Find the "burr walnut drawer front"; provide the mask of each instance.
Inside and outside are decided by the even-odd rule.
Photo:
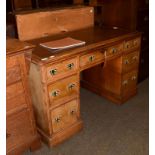
[[[66,98],[77,96],[79,89],[79,80],[77,76],[78,75],[74,75],[74,76],[69,77],[58,81],[48,86],[48,89],[50,101],[51,104],[54,105],[61,100],[64,100]]]
[[[13,148],[17,148],[16,147],[21,145],[25,143],[26,142],[28,142],[33,135],[32,126],[29,116],[29,111],[25,110],[23,111],[22,111],[18,113],[8,116],[7,115],[6,126],[6,144],[7,150],[9,150]]]
[[[141,39],[139,38],[134,38],[136,39],[129,40],[124,43],[124,50],[126,51],[139,48],[140,47]]]
[[[137,52],[134,52],[127,54],[123,56],[123,63],[122,68],[123,66],[123,72],[127,72],[132,69],[134,68],[138,68],[139,60],[139,52],[135,51]]]
[[[10,84],[12,85],[7,86],[6,91],[6,99],[8,100],[13,98],[19,95],[20,94],[24,93],[24,90],[22,82],[21,81],[14,84]]]
[[[137,70],[135,70],[133,71],[128,73],[124,75],[123,74],[122,84],[122,88],[123,94],[125,94],[130,91],[131,91],[136,88],[137,84],[137,74],[138,76]]]
[[[52,124],[53,132],[58,132],[56,131],[62,130],[68,127],[77,121],[79,116],[79,107],[78,102],[77,100],[73,100],[69,102],[68,102],[61,106],[51,111],[51,116]]]
[[[121,54],[121,53],[123,50],[123,43],[118,44],[113,46],[108,47],[106,50],[106,55],[107,57],[111,57]]]
[[[59,62],[55,64],[49,65],[47,68],[47,80],[49,81],[56,80],[60,78],[61,78],[67,74],[71,74],[75,72],[78,68],[78,59],[76,58],[72,58],[74,59],[70,59],[65,61]]]
[[[91,52],[91,53],[80,56],[80,67],[86,67],[90,65],[94,64],[103,60],[104,58],[104,53],[101,51],[97,51],[95,52]]]

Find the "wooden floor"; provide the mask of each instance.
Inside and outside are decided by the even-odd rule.
[[[148,133],[149,129],[148,125],[149,109],[149,105],[148,101],[149,97],[149,91],[148,86],[149,82],[147,79],[139,85],[139,94],[130,100],[125,104],[120,106],[113,104],[105,99],[101,98],[101,97],[90,92],[84,89],[81,89],[81,110],[82,118],[84,121],[84,128],[81,132],[62,144],[55,148],[49,149],[44,143],[41,149],[37,151],[32,153],[28,151],[23,154],[26,155],[148,155]]]

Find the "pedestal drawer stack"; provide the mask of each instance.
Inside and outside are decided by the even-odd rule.
[[[136,94],[137,90],[137,84],[138,70],[139,62],[140,48],[141,38],[137,36],[136,38],[136,36],[131,38],[126,38],[126,39],[113,44],[108,45],[104,48],[106,52],[104,64],[99,65],[87,70],[83,71],[83,76],[82,83],[84,87],[89,89],[109,99],[118,104],[121,104],[128,100],[131,97]]]
[[[66,60],[60,60],[59,63],[52,63],[50,62],[46,64],[38,64],[32,63],[30,71],[30,82],[32,94],[32,98],[38,126],[38,130],[42,136],[43,140],[50,146],[54,146],[73,135],[82,128],[82,122],[80,118],[79,90],[79,70],[78,72],[79,65],[79,61],[78,57],[74,57]]]

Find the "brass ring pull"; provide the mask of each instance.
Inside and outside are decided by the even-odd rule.
[[[118,51],[117,50],[116,48],[112,48],[112,54],[114,54]]]
[[[124,62],[124,64],[127,64],[125,65],[129,64],[129,60],[127,58]]]
[[[94,55],[93,55],[89,57],[89,61],[91,62],[94,61],[95,57]]]
[[[130,79],[135,80],[138,78],[135,76],[136,75],[132,76],[132,78]]]
[[[71,70],[74,66],[74,63],[71,63],[67,65],[67,68]]]
[[[52,90],[52,95],[53,97],[57,97],[60,93],[60,91],[58,90],[54,90],[53,92]]]
[[[125,46],[128,50],[129,47],[129,43],[126,43]]]
[[[75,83],[70,83],[68,86],[69,90],[71,90],[75,87]]]
[[[50,71],[51,76],[52,75],[56,75],[57,73],[57,69],[53,69],[51,70]]]
[[[61,121],[61,117],[60,116],[56,118],[55,117],[55,122],[58,123]]]

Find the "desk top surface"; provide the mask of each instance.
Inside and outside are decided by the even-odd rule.
[[[61,34],[53,36],[50,36],[43,38],[27,41],[30,43],[36,45],[36,47],[33,52],[32,58],[33,60],[39,62],[37,61],[45,60],[49,61],[49,59],[55,60],[58,58],[75,54],[88,50],[109,44],[113,42],[116,42],[127,37],[131,37],[137,35],[137,36],[141,34],[140,32],[135,31],[135,32],[127,30],[121,29],[106,28],[100,27],[90,27],[88,28],[79,30],[71,32],[65,32]],[[58,52],[52,52],[40,46],[39,44],[42,43],[54,40],[65,38],[66,37],[70,37],[81,40],[86,42],[87,43],[83,46],[76,47],[63,50],[62,50]]]
[[[6,44],[6,55],[8,56],[13,55],[19,53],[25,52],[25,50],[28,50],[34,48],[35,46],[29,43],[19,41],[18,39],[12,38],[7,37]]]

